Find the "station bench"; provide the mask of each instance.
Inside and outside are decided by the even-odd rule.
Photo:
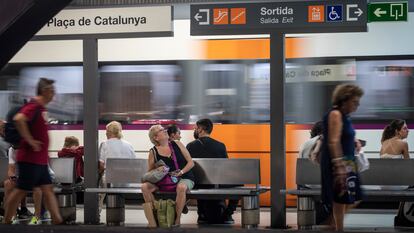
[[[414,201],[414,190],[406,189],[414,183],[414,160],[400,159],[369,159],[370,164],[370,168],[360,174],[363,193],[363,201],[371,202],[387,202],[410,201]],[[314,164],[308,159],[298,158],[296,166],[296,182],[298,189],[282,190],[285,194],[297,195],[297,222],[299,228],[311,228],[315,223],[315,201],[320,201],[321,189],[320,190],[321,179],[320,167]]]
[[[195,183],[201,185],[215,185],[213,189],[193,189],[187,193],[187,199],[233,199],[242,200],[242,227],[249,228],[257,227],[260,221],[260,215],[259,194],[268,191],[269,187],[260,187],[260,161],[257,159],[215,159],[207,158],[205,159],[193,159],[195,165],[192,170],[196,179]],[[107,188],[87,188],[84,192],[103,193],[107,194],[106,211],[106,219],[108,225],[123,225],[125,220],[125,194],[135,194],[139,200],[144,200],[140,186],[142,177],[147,171],[147,159],[108,159],[106,163],[106,176]],[[175,199],[175,193],[157,192],[153,194],[158,198],[170,198]],[[219,185],[239,185],[239,187],[227,188],[220,188]],[[247,184],[252,186],[242,186]]]
[[[75,169],[75,162],[74,158],[49,158],[49,164],[54,173],[54,191],[57,197],[59,206],[60,212],[65,223],[75,223],[76,219],[76,192],[81,188],[75,185],[76,178]],[[0,179],[3,187],[3,181],[9,178],[7,174],[8,168],[8,158],[0,158]],[[4,193],[4,187],[0,188],[0,193]]]

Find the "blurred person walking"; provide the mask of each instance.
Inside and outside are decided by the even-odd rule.
[[[8,149],[10,146],[4,139],[5,134],[4,133],[5,127],[5,123],[7,123],[3,120],[0,120],[0,158],[7,158]],[[0,203],[1,201],[0,210],[0,216],[2,220],[2,216],[4,216],[4,204],[3,200],[5,199],[3,195],[3,194],[0,193]],[[1,188],[1,183],[0,186]]]
[[[26,202],[26,198],[23,198],[20,203],[20,209],[16,209],[17,215],[15,216],[19,219],[30,219],[29,225],[34,225],[41,224],[41,211],[42,193],[39,187],[33,188],[33,193],[34,207],[35,211],[34,215],[27,209]],[[17,150],[10,146],[8,155],[9,155],[8,171],[7,172],[8,178],[4,182],[4,199],[6,200],[7,198],[16,186],[17,179],[19,175],[18,170],[16,164],[16,160]]]
[[[44,198],[44,203],[51,215],[53,224],[58,224],[62,223],[62,218],[60,214],[56,197],[53,191],[52,179],[49,173],[48,166],[49,158],[48,153],[49,141],[47,121],[47,114],[46,105],[51,102],[55,94],[54,80],[44,78],[40,78],[37,87],[37,94],[29,103],[25,104],[13,118],[19,133],[22,137],[17,154],[17,167],[19,171],[16,188],[12,191],[6,202],[6,210],[4,222],[7,224],[12,224],[12,218],[15,214],[17,207],[22,199],[27,196],[27,192],[32,191],[34,187],[40,187],[42,193]],[[35,117],[39,112],[41,117]],[[32,122],[33,118],[36,120]]]
[[[344,84],[336,86],[332,96],[332,103],[333,107],[327,112],[323,119],[323,124],[324,132],[323,136],[321,160],[322,193],[321,197],[324,204],[332,207],[336,231],[343,231],[344,217],[347,210],[358,204],[362,197],[360,186],[359,176],[355,159],[355,147],[356,143],[355,132],[350,119],[350,114],[356,111],[359,105],[360,99],[363,94],[363,90],[358,86],[351,84]]]

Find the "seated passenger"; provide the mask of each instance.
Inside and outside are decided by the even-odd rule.
[[[6,122],[4,120],[0,120],[0,158],[7,158],[8,148],[9,150],[10,144],[4,140],[5,134],[5,126]]]
[[[17,217],[20,219],[24,219],[31,218],[29,225],[34,225],[41,224],[41,209],[42,193],[39,187],[35,187],[33,190],[34,207],[35,211],[34,215],[27,209],[26,204],[26,198],[22,199],[20,203],[20,209],[21,210],[17,209]],[[4,200],[6,200],[10,193],[16,186],[17,179],[18,175],[18,172],[16,164],[16,151],[13,147],[9,147],[9,162],[7,174],[9,178],[4,181]]]
[[[104,173],[106,161],[109,158],[136,158],[134,150],[131,144],[122,138],[123,137],[122,132],[122,127],[120,123],[116,121],[113,121],[106,125],[106,134],[107,140],[101,143],[99,150],[99,168],[101,173]]]
[[[167,127],[167,131],[169,138],[170,141],[179,140],[181,139],[181,132],[178,126],[174,124],[172,124]]]
[[[322,144],[323,124],[322,120],[314,124],[311,129],[310,134],[311,138],[301,145],[299,151],[299,158],[308,158],[315,163],[319,164],[320,160],[320,148]]]
[[[411,157],[409,155],[408,144],[405,140],[407,137],[409,131],[405,121],[400,119],[395,119],[390,124],[385,127],[382,135],[381,142],[380,158],[387,159],[408,159]],[[407,211],[414,207],[414,202],[400,202],[398,212],[394,219],[394,226],[414,227],[414,221],[411,220],[411,211]],[[393,186],[381,186],[381,189],[390,190],[402,190],[408,188],[405,186],[391,185]]]
[[[181,178],[176,187],[176,216],[175,225],[180,225],[181,215],[186,202],[186,192],[194,187],[195,178],[191,170],[194,165],[190,154],[185,147],[180,141],[173,141],[169,142],[169,138],[165,129],[160,125],[153,125],[149,130],[149,137],[154,146],[149,152],[148,159],[148,171],[155,169],[155,161],[162,160],[170,169],[170,171],[174,171],[172,175]],[[159,189],[156,185],[148,182],[142,183],[142,190],[145,202],[152,204],[155,199],[153,193]],[[173,153],[174,153],[179,167],[177,171],[175,168],[176,166],[173,157]],[[174,151],[171,151],[170,146],[170,142],[172,147]]]
[[[125,140],[122,139],[123,135],[122,134],[122,126],[118,121],[113,121],[106,125],[106,134],[107,140],[101,143],[99,149],[99,166],[100,180],[99,178],[100,187],[106,187],[105,174],[106,162],[108,158],[136,158],[134,150],[131,144]],[[99,202],[100,212],[103,205],[105,194],[101,194],[99,197]]]
[[[84,150],[83,146],[79,146],[79,139],[73,136],[69,136],[65,138],[64,146],[58,153],[58,157],[60,158],[64,157],[69,158],[75,158],[76,172],[76,183],[79,183],[83,181],[84,175],[84,162],[83,158],[84,154]]]
[[[396,119],[398,120],[393,120],[390,124],[386,126],[383,132],[381,141],[382,147],[381,145],[380,156],[382,158],[410,159],[409,155],[408,144],[405,140],[407,138],[409,130],[404,120]]]
[[[224,144],[210,137],[213,129],[213,122],[209,119],[201,119],[196,122],[196,126],[194,130],[194,138],[196,139],[188,144],[187,148],[193,158],[228,158],[226,147]],[[233,224],[234,222],[232,215],[236,209],[239,200],[229,200],[227,207],[224,199],[212,200],[202,200],[198,199],[197,202],[198,224],[210,223],[211,224]],[[204,186],[197,185],[198,188],[214,188],[210,185],[202,185]]]

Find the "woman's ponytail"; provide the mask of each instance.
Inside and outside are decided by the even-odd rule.
[[[388,124],[384,129],[382,134],[381,143],[385,142],[384,141],[389,139],[395,136],[395,131],[392,127],[391,124]]]

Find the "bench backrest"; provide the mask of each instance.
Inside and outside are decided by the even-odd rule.
[[[260,184],[260,161],[257,159],[216,159],[207,158],[203,159],[193,159],[195,164],[193,171],[196,178],[196,184]],[[109,183],[116,184],[141,183],[142,176],[147,172],[147,159],[112,159],[107,159],[106,166],[106,182]]]
[[[0,182],[2,182],[8,178],[8,173],[7,175],[8,169],[8,158],[0,158]]]
[[[370,163],[370,168],[361,174],[362,185],[405,185],[409,186],[414,184],[414,160],[410,159],[369,159]]]
[[[75,163],[74,158],[50,158],[50,166],[53,171],[54,171],[55,175],[55,182],[58,183],[75,183],[76,176],[75,171]],[[2,181],[8,178],[7,176],[8,166],[8,158],[0,158],[0,180]]]
[[[299,185],[320,185],[321,183],[321,176],[320,167],[311,162],[309,159],[298,158],[297,160],[296,167],[296,184]]]
[[[143,175],[142,173],[147,171],[147,167],[148,167],[146,159],[138,159],[116,158],[108,158],[106,162],[106,169],[105,171],[106,183],[117,184],[134,184],[141,183],[141,179]]]
[[[362,185],[414,185],[414,159],[369,159],[370,164],[370,168],[360,174]],[[320,185],[321,175],[319,166],[314,164],[308,159],[297,159],[296,178],[296,185]]]
[[[76,180],[75,165],[75,159],[73,158],[50,158],[49,161],[50,168],[53,170],[55,177],[55,183],[72,184],[74,184]]]

